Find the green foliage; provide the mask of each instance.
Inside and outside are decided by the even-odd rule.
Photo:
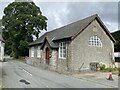
[[[41,30],[46,30],[47,24],[47,18],[41,14],[43,13],[41,12],[39,7],[36,6],[34,2],[13,2],[9,4],[4,10],[4,16],[2,18],[2,25],[4,26],[3,31],[3,37],[5,41],[6,45],[5,46],[5,53],[9,55],[14,56],[16,58],[18,58],[20,56],[28,56],[28,44],[33,41],[33,36],[36,36],[37,39],[39,36],[39,32],[40,34]]]
[[[109,72],[111,70],[113,72],[119,71],[118,70],[118,68],[107,68],[103,70],[99,70],[102,72]]]
[[[116,41],[115,46],[115,52],[120,52],[120,30],[118,31],[117,31],[113,33],[112,34]]]
[[[115,57],[115,62],[120,62],[120,57]]]
[[[100,70],[105,70],[105,66],[106,68],[105,64],[100,64]]]
[[[120,40],[120,30],[117,31],[113,33],[112,32],[113,37],[117,40]]]
[[[116,40],[115,47],[115,52],[120,52],[120,40]]]

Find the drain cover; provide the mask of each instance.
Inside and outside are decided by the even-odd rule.
[[[25,85],[31,84],[29,82],[24,79],[20,79],[22,80],[18,80],[21,82],[27,84]]]
[[[27,85],[31,83],[27,82],[25,82],[26,85],[27,83]]]
[[[21,78],[20,82],[26,82],[26,80],[22,79]]]

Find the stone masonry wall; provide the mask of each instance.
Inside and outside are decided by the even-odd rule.
[[[76,70],[80,70],[78,69],[85,70],[89,69],[89,66],[91,62],[100,62],[105,63],[108,67],[111,66],[112,66],[111,60],[114,60],[113,54],[114,50],[114,45],[113,43],[108,36],[104,31],[103,29],[96,20],[94,21],[79,35],[72,41],[70,45],[71,51],[70,55],[68,55],[72,57],[71,58],[69,61],[71,62],[69,65],[70,69],[75,71]],[[96,35],[101,39],[102,43],[102,47],[90,46],[89,47],[88,41],[91,36],[94,36],[92,35]],[[94,25],[97,29],[98,30],[94,32],[93,29]]]

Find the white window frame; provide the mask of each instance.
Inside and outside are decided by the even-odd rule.
[[[41,58],[41,53],[40,46],[38,46],[37,49],[37,58]]]
[[[59,45],[59,58],[62,59],[66,59],[67,53],[67,47],[66,42],[60,42]]]
[[[96,35],[92,36],[89,38],[89,46],[93,46],[102,47],[102,42],[100,38]]]
[[[34,48],[33,46],[31,49],[31,57],[34,57],[35,53]]]

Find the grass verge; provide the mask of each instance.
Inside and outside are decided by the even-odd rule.
[[[100,70],[100,72],[109,72],[111,70],[113,74],[118,74],[118,70],[120,69],[117,68],[107,68],[103,70]]]
[[[20,59],[14,59],[14,60],[22,62],[25,62],[25,58],[23,57],[18,58]]]

